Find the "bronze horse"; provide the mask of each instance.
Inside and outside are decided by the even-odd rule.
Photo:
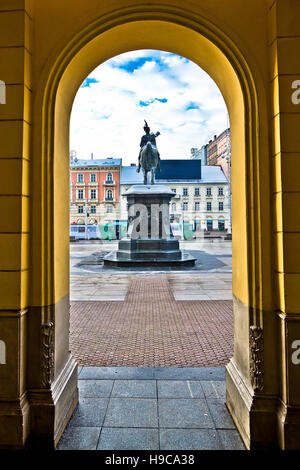
[[[157,148],[148,141],[146,145],[141,149],[140,158],[140,165],[143,171],[144,177],[144,184],[147,185],[147,176],[148,172],[151,172],[151,184],[154,184],[155,169],[158,167],[160,170],[160,167],[159,162],[160,164],[159,156]]]

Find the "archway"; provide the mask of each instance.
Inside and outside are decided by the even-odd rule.
[[[273,393],[261,380],[263,360],[258,371],[249,348],[249,341],[255,341],[263,329],[263,312],[271,310],[270,290],[271,267],[263,264],[262,252],[270,253],[270,220],[260,214],[265,202],[261,200],[260,186],[263,174],[268,188],[268,168],[260,166],[260,153],[268,151],[267,129],[258,129],[259,117],[265,119],[265,92],[259,76],[252,76],[253,65],[251,57],[246,59],[229,38],[212,24],[181,9],[163,7],[155,9],[145,7],[125,9],[97,20],[82,31],[62,50],[54,51],[42,76],[35,100],[34,113],[35,123],[33,144],[34,148],[33,179],[36,183],[33,189],[33,223],[32,228],[33,276],[34,282],[31,302],[34,306],[35,320],[30,315],[29,328],[36,328],[37,308],[40,312],[43,336],[51,339],[48,346],[53,350],[53,364],[49,361],[41,365],[47,375],[41,386],[48,390],[56,386],[55,402],[50,391],[47,399],[53,405],[54,433],[49,432],[51,426],[33,418],[32,435],[44,434],[46,439],[53,439],[57,442],[77,401],[76,382],[76,366],[70,357],[68,349],[68,315],[69,305],[68,224],[69,118],[76,91],[85,77],[100,63],[120,53],[140,49],[158,49],[176,53],[186,57],[200,66],[213,78],[222,93],[229,111],[232,133],[233,245],[233,283],[235,326],[234,336],[235,346],[234,357],[227,369],[227,403],[247,445],[256,438],[250,425],[253,396],[264,388],[264,393]],[[44,404],[39,402],[32,405],[32,414],[37,417],[41,414]],[[33,363],[28,374],[32,377],[40,375],[40,364]],[[40,342],[30,344],[29,356],[34,356],[40,348]],[[273,409],[262,410],[269,424],[274,420]],[[270,355],[268,367],[277,359]],[[36,387],[33,379],[28,387]]]

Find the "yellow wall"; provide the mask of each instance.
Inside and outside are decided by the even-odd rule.
[[[0,69],[1,79],[6,83],[6,105],[0,105],[0,207],[1,214],[0,231],[0,310],[21,309],[28,306],[28,283],[30,262],[29,258],[30,240],[30,222],[29,218],[30,202],[30,176],[31,156],[30,143],[32,90],[31,63],[32,44],[31,39],[31,21],[28,11],[24,11],[24,2],[9,1],[2,1],[0,8]]]

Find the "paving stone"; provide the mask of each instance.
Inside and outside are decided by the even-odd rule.
[[[116,380],[114,384],[111,397],[126,398],[124,397],[139,398],[157,398],[156,385],[156,380]]]
[[[188,381],[190,392],[191,390],[192,398],[204,398],[204,393],[202,388],[201,381]]]
[[[208,407],[204,399],[158,399],[159,417],[160,428],[168,427],[166,428],[214,428],[214,424],[211,417]]]
[[[209,380],[225,380],[225,369],[217,367],[193,367],[195,368],[187,367],[182,368],[170,367],[166,367],[164,368],[154,368],[154,377],[157,379],[162,379],[166,380],[171,379],[176,380],[202,380],[200,381]]]
[[[158,380],[157,382],[158,398],[191,398],[190,390],[189,389],[186,381],[166,380],[167,381],[162,380]]]
[[[57,450],[96,450],[101,428],[99,427],[75,427],[69,425],[66,429],[61,438],[57,447]]]
[[[76,426],[97,427],[102,426],[104,419],[108,403],[108,399],[104,398],[81,398],[79,402],[78,406],[73,415],[70,422],[70,426]]]
[[[226,382],[223,380],[211,380],[209,381],[201,381],[202,387],[206,398],[216,398],[225,400],[226,396]]]
[[[99,444],[97,448],[99,450],[159,450],[159,437],[157,429],[129,428],[103,428],[102,430]]]
[[[217,431],[220,438],[220,439],[223,449],[228,450],[246,450],[246,448],[237,430],[229,430],[225,429],[227,430],[219,430]]]
[[[111,398],[108,407],[104,423],[104,427],[137,427],[152,428],[158,426],[157,407],[157,401],[154,399],[128,398]]]
[[[235,429],[235,426],[230,414],[225,404],[222,400],[218,399],[207,399],[207,403],[212,417],[215,424],[216,429]]]
[[[191,300],[197,301],[201,301],[206,300],[206,301],[210,300],[210,297],[208,295],[204,294],[200,294],[194,293],[196,294],[183,294],[176,292],[178,293],[174,293],[174,297],[176,301],[193,301]],[[217,300],[219,300],[218,298]]]
[[[78,382],[79,392],[79,396],[85,398],[106,398],[110,397],[114,381],[112,380],[79,380]]]
[[[132,367],[84,367],[80,374],[79,379],[134,379],[154,379],[153,368]]]
[[[222,445],[218,436],[215,430],[211,429],[160,429],[160,449],[163,450],[218,450],[222,449]]]
[[[157,383],[158,394],[158,398],[204,398],[204,396],[201,385],[201,382],[190,381],[158,380]]]

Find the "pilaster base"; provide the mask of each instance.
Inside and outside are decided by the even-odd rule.
[[[241,374],[232,358],[226,368],[226,404],[247,448],[253,450],[279,448],[277,429],[278,397],[263,394],[255,395],[252,388]]]
[[[15,450],[24,448],[25,443],[30,431],[29,420],[29,405],[26,393],[18,400],[14,401],[0,402],[0,449]]]
[[[64,430],[78,403],[78,396],[77,379],[78,373],[77,368],[77,364],[70,354],[68,361],[60,374],[52,384],[50,389],[29,390],[30,412],[30,435],[27,444],[28,449],[37,447],[47,449],[54,449],[56,446]]]
[[[282,402],[278,408],[278,435],[280,448],[284,450],[300,450],[300,407],[295,407],[287,406]]]

